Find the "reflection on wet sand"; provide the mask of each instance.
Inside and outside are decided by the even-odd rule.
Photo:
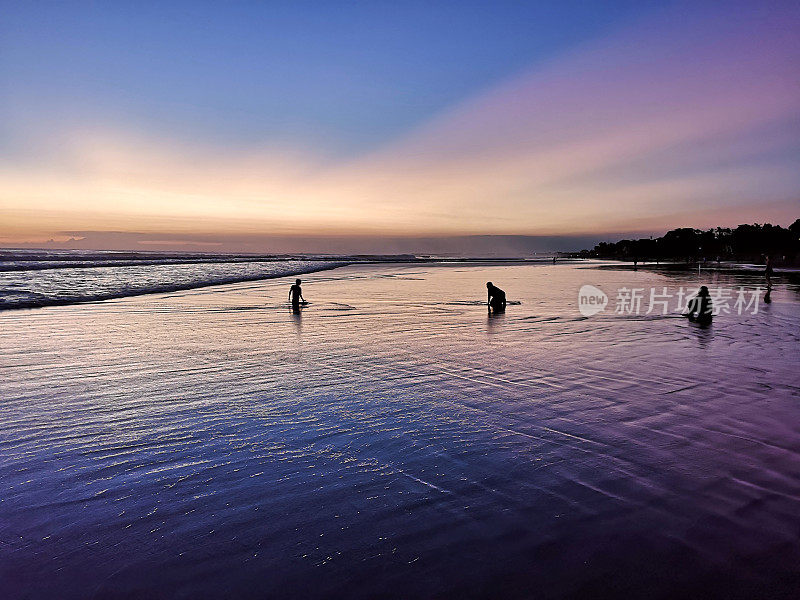
[[[610,309],[589,318],[579,315],[575,293],[586,282],[609,292],[625,285],[700,287],[703,276],[548,266],[355,266],[303,276],[314,305],[297,313],[286,308],[286,279],[78,306],[0,313],[0,492],[1,578],[9,598],[35,584],[39,597],[134,596],[338,597],[652,597],[790,597],[800,583],[800,423],[798,416],[800,309],[795,288],[776,284],[770,304],[753,316],[719,315],[708,329],[677,316],[616,314]],[[500,282],[513,300],[503,314],[486,314],[485,281]],[[734,274],[725,283],[750,285]]]

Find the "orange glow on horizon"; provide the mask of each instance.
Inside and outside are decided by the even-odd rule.
[[[723,31],[685,40],[673,32],[640,28],[562,58],[470,99],[404,137],[364,157],[335,164],[303,149],[278,147],[233,151],[197,141],[183,143],[121,127],[107,130],[78,128],[39,136],[38,145],[46,149],[36,160],[0,159],[0,244],[69,239],[71,232],[138,232],[159,235],[167,244],[170,235],[379,235],[396,236],[496,234],[571,235],[666,229],[678,226],[711,226],[770,220],[785,224],[795,219],[800,192],[796,164],[786,154],[796,141],[791,129],[779,127],[794,118],[800,109],[800,88],[794,84],[798,50],[794,43],[772,32],[765,21],[761,32]],[[646,62],[630,53],[629,47],[648,47]]]

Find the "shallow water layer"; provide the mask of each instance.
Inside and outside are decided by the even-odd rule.
[[[706,329],[673,315],[615,315],[614,298],[617,288],[713,285],[756,287],[759,277],[612,271],[569,266],[349,266],[302,277],[309,305],[294,315],[285,304],[289,281],[278,279],[89,304],[0,313],[0,589],[7,598],[166,597],[635,597],[795,597],[800,580],[800,289],[780,283],[755,315],[722,314]],[[578,313],[577,293],[582,284],[595,284],[612,296],[608,310],[587,318]],[[519,303],[492,317],[482,304],[488,279]]]
[[[0,310],[20,309],[98,301],[153,293],[178,291],[229,283],[260,280],[325,270],[344,265],[345,261],[251,257],[232,255],[192,255],[144,253],[49,251],[0,250]]]

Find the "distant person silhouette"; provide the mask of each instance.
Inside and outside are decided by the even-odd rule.
[[[491,282],[487,282],[488,297],[487,302],[489,310],[495,312],[501,312],[505,310],[506,304],[506,296],[504,291],[497,287]]]
[[[771,286],[771,280],[773,273],[773,269],[769,255],[766,259],[765,276],[766,283],[768,288],[772,287]]]
[[[706,325],[711,323],[712,319],[712,303],[708,288],[702,285],[696,296],[689,301],[687,308],[687,313],[683,314],[691,321]]]
[[[296,279],[295,284],[290,287],[289,294],[289,299],[293,308],[294,309],[298,309],[301,304],[301,301],[304,305],[306,302],[302,295],[301,283],[301,279]]]

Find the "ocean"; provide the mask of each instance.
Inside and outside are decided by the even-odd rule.
[[[111,265],[94,255],[67,269],[49,254],[27,261],[38,268],[1,271],[3,308],[38,307],[0,311],[0,585],[3,598],[454,598],[677,598],[796,598],[800,583],[800,285],[780,277],[765,304],[760,273],[630,271],[592,263],[491,264],[487,263],[352,264],[331,259],[164,262],[177,257],[124,257],[152,264]],[[679,316],[678,299],[708,284],[721,312],[707,328]],[[579,307],[579,290],[588,284],[608,295],[607,307],[587,317]],[[485,307],[487,280],[502,288],[511,302],[504,313],[490,314]],[[308,305],[295,313],[286,303],[289,285],[300,272]]]
[[[0,250],[0,309],[26,308],[97,301],[160,292],[168,292],[236,282],[258,280],[330,269],[347,263],[341,260],[305,258],[291,259],[287,257],[234,255],[138,252],[31,250]]]

